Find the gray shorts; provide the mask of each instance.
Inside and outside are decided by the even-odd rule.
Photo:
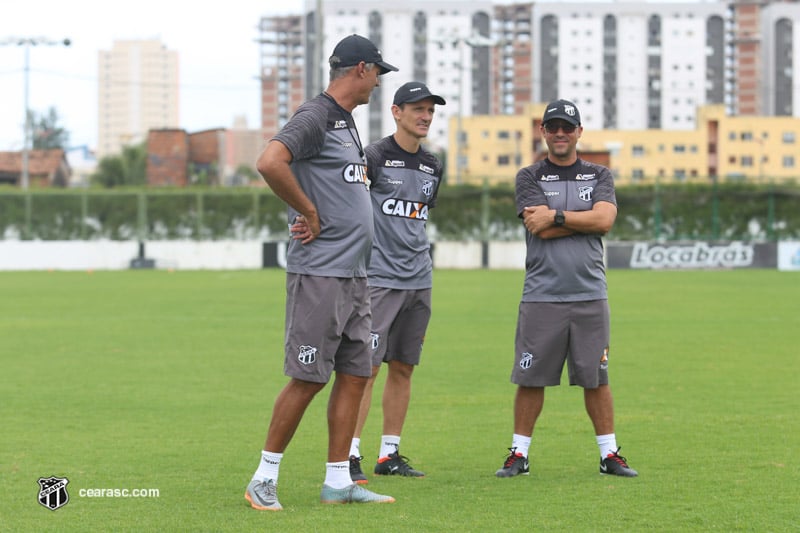
[[[371,318],[366,278],[341,278],[313,276],[287,273],[286,289],[285,357],[284,368],[285,374],[296,379],[319,383],[327,383],[334,371],[357,376],[369,377],[371,372],[369,343]]]
[[[512,383],[529,387],[559,386],[565,360],[568,364],[569,384],[591,389],[608,383],[608,364],[610,329],[610,314],[607,300],[562,303],[522,302],[519,308],[515,345],[515,359],[511,379]]]
[[[380,366],[383,361],[395,360],[411,365],[419,365],[425,334],[431,315],[431,289],[403,290],[378,287],[370,287],[372,315],[372,325],[371,342],[373,366]]]

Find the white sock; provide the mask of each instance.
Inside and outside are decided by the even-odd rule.
[[[324,483],[326,485],[336,489],[341,489],[354,484],[350,476],[349,465],[349,460],[346,461],[330,463],[326,463],[326,475]]]
[[[524,457],[528,457],[529,448],[531,443],[532,437],[522,435],[518,434],[513,434],[512,441],[512,448],[514,448],[516,454],[520,454]]]
[[[382,458],[387,457],[391,454],[399,451],[399,446],[401,438],[400,436],[390,435],[383,435],[381,439],[381,445],[379,455],[379,459]]]
[[[258,468],[254,474],[252,479],[261,481],[271,479],[277,484],[279,472],[280,463],[284,454],[280,453],[275,453],[266,451],[262,451]]]
[[[604,435],[597,435],[596,438],[597,442],[600,452],[601,459],[605,459],[609,455],[614,454],[618,449],[616,442],[616,438],[614,433],[610,434]]]
[[[361,457],[360,452],[360,438],[356,438],[354,437],[351,441],[350,453],[349,454],[350,456]]]

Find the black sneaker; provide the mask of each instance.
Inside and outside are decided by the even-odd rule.
[[[363,457],[349,456],[349,462],[350,476],[352,481],[357,484],[367,484],[368,480],[364,474],[361,468],[360,462]]]
[[[638,476],[638,472],[628,466],[626,459],[618,454],[621,447],[616,450],[616,451],[600,461],[600,474],[614,475],[626,477],[634,477]]]
[[[518,475],[529,475],[529,463],[528,458],[516,453],[516,448],[509,448],[509,455],[505,461],[503,467],[497,470],[495,475],[498,477],[512,477]]]
[[[379,459],[374,469],[375,475],[395,475],[411,477],[425,477],[424,473],[413,468],[408,463],[408,458],[399,454],[398,452],[393,452],[388,457]]]

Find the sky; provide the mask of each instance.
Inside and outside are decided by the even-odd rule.
[[[304,0],[226,0],[222,2],[186,2],[179,0],[139,0],[133,3],[104,0],[34,0],[22,1],[2,0],[4,7],[0,23],[0,151],[22,149],[24,133],[25,69],[25,46],[6,43],[11,38],[34,38],[38,41],[71,41],[70,45],[38,45],[29,47],[29,108],[41,116],[52,107],[59,113],[60,125],[70,132],[69,145],[95,147],[97,142],[97,73],[98,51],[112,49],[114,40],[157,39],[179,55],[180,109],[180,127],[190,131],[232,126],[234,117],[244,114],[251,129],[260,127],[258,24],[262,16],[301,14]]]

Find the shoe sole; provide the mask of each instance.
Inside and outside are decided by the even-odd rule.
[[[389,500],[383,500],[364,502],[359,502],[336,500],[321,500],[322,505],[323,504],[329,505],[342,504],[366,503],[370,504],[393,503],[397,500],[393,498]]]
[[[366,479],[362,480],[354,480],[354,484],[355,483],[359,485],[364,485],[368,484],[368,480]]]
[[[522,475],[530,475],[530,471],[525,471],[527,472],[523,472],[512,475],[500,475],[502,474],[496,472],[495,476],[499,478],[507,478],[516,477]]]
[[[250,504],[252,508],[261,511],[278,511],[282,510],[282,507],[268,507],[259,505],[253,501],[253,500],[247,491],[245,494],[245,498]]]

